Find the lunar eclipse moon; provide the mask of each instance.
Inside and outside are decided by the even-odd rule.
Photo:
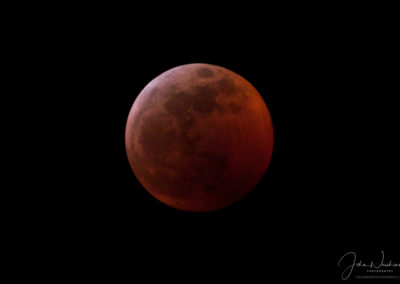
[[[152,80],[140,93],[134,102],[129,114],[126,126],[125,142],[128,159],[132,169],[139,181],[150,194],[163,203],[180,210],[195,212],[204,212],[217,210],[228,206],[238,201],[252,190],[262,178],[269,165],[273,149],[273,125],[269,111],[263,99],[256,89],[243,77],[225,68],[208,64],[187,64],[170,69]]]

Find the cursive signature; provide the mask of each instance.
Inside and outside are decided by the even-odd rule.
[[[391,267],[395,267],[400,268],[400,263],[393,263],[391,259],[389,262],[385,262],[385,257],[383,249],[381,252],[382,253],[382,257],[380,262],[377,266],[372,260],[369,264],[367,263],[363,263],[362,261],[357,259],[357,256],[355,252],[349,252],[343,255],[340,259],[338,263],[338,265],[340,268],[344,259],[349,259],[351,264],[346,267],[345,268],[342,274],[342,280],[347,280],[351,275],[355,267],[360,267],[374,269],[386,268]]]

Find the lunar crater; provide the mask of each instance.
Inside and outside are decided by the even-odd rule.
[[[208,68],[205,67],[201,68],[197,70],[197,74],[199,77],[206,78],[210,78],[214,76],[214,73]]]
[[[229,107],[232,113],[235,114],[239,113],[241,111],[242,107],[240,105],[233,102],[232,101],[229,105]]]

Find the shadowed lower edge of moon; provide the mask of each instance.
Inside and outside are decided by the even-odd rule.
[[[252,177],[252,184],[245,180],[241,181],[233,181],[225,183],[225,190],[221,190],[218,194],[209,195],[206,191],[192,190],[188,190],[186,195],[177,194],[170,189],[168,193],[162,193],[156,190],[152,190],[156,185],[149,183],[141,178],[137,178],[142,185],[151,195],[164,204],[179,210],[190,212],[207,212],[219,210],[230,206],[236,203],[249,194],[259,182],[262,178],[264,174],[259,174]],[[178,188],[182,188],[182,185],[177,185]],[[267,169],[268,165],[267,163],[265,170]],[[171,187],[174,189],[177,187]],[[135,174],[136,170],[134,170]]]

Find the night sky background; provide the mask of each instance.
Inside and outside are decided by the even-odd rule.
[[[192,284],[191,279],[245,283],[275,279],[339,279],[341,271],[337,266],[338,259],[348,250],[355,250],[366,259],[378,258],[381,249],[385,250],[387,259],[400,260],[396,250],[398,219],[398,180],[394,177],[398,172],[397,132],[398,106],[394,101],[398,93],[398,48],[390,28],[394,24],[390,16],[376,22],[371,15],[353,12],[337,14],[319,13],[298,14],[296,7],[265,11],[253,16],[255,7],[241,12],[244,16],[221,16],[218,12],[199,15],[185,13],[143,16],[141,11],[102,7],[101,11],[91,9],[76,13],[35,19],[34,25],[26,25],[22,37],[26,42],[21,48],[26,59],[26,72],[30,73],[29,86],[32,96],[27,103],[35,103],[33,141],[35,165],[33,182],[38,185],[34,191],[28,189],[24,195],[33,203],[27,218],[32,227],[26,238],[37,236],[39,240],[28,242],[33,255],[37,255],[44,274],[60,280],[72,272],[83,272],[90,278],[129,279],[136,282],[143,275],[149,279],[157,277],[163,281],[179,279]],[[186,213],[166,206],[149,195],[134,176],[125,153],[124,136],[126,119],[136,97],[148,82],[170,68],[187,63],[209,63],[225,67],[245,77],[262,95],[271,113],[275,132],[274,152],[268,171],[253,192],[231,207],[208,213]]]

